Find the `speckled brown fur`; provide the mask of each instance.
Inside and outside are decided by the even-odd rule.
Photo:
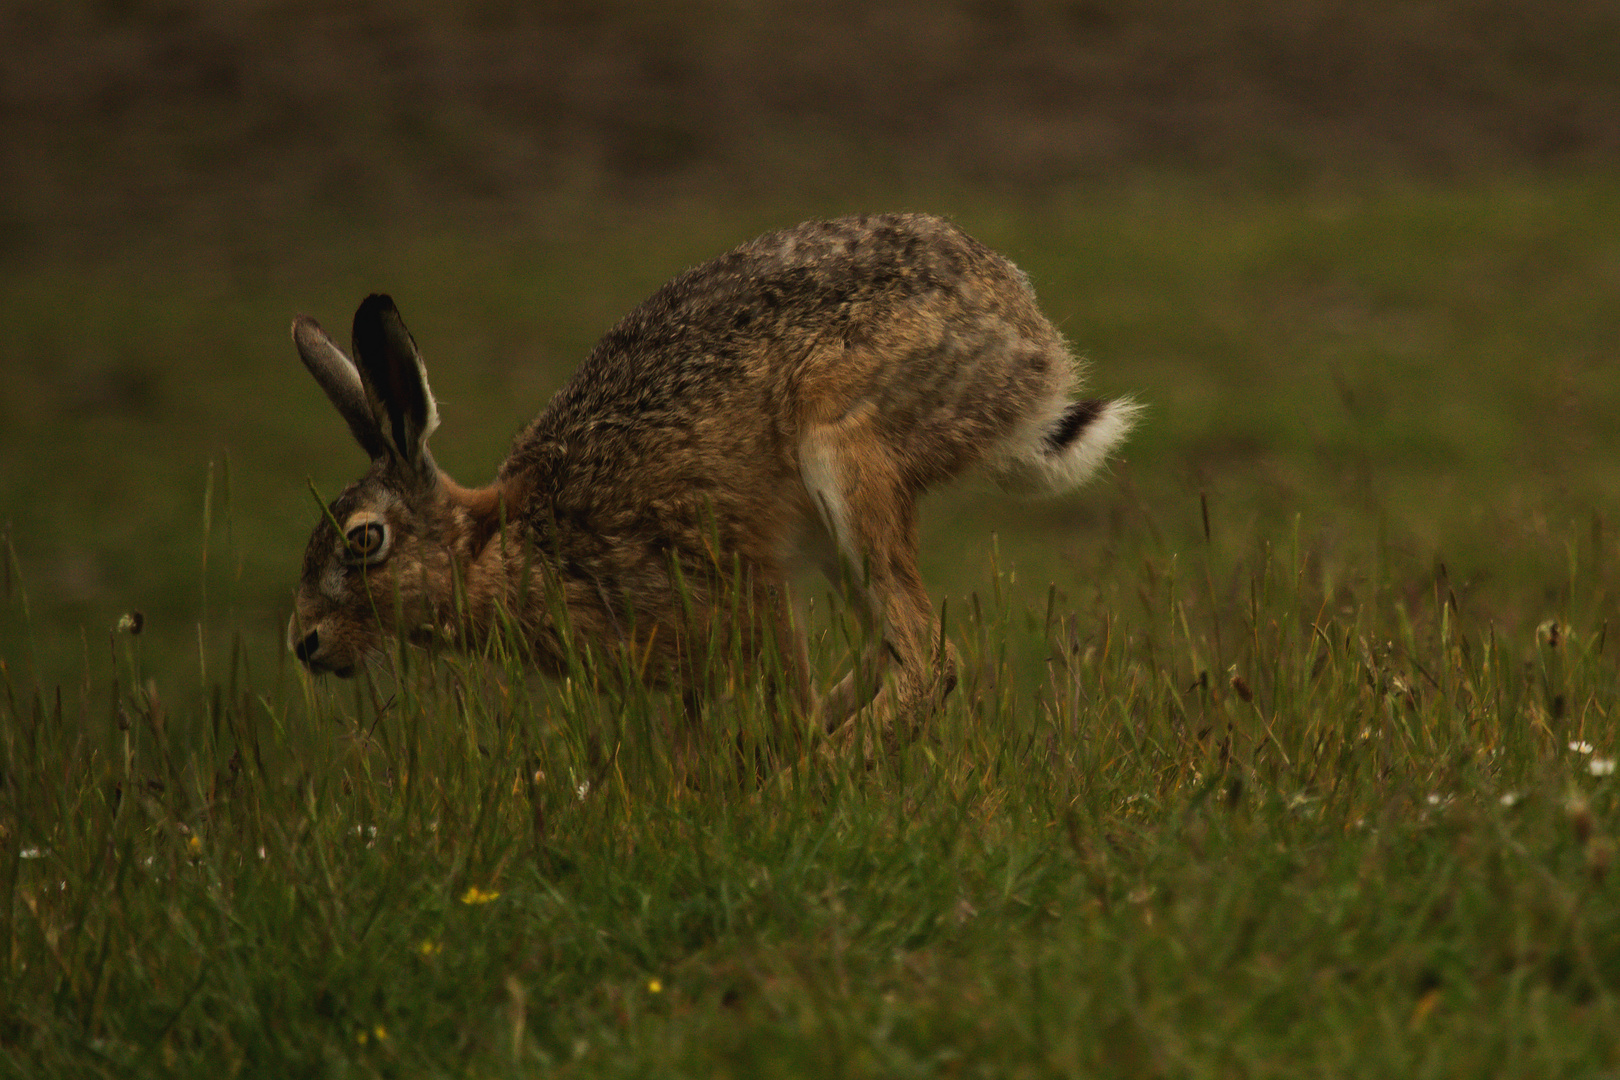
[[[356,315],[354,364],[306,318],[294,324],[300,354],[374,460],[371,470],[337,499],[309,543],[292,635],[293,648],[315,670],[348,671],[377,648],[401,613],[411,633],[471,647],[485,640],[502,610],[521,626],[538,665],[554,672],[563,668],[563,629],[601,654],[629,648],[644,678],[702,698],[717,675],[701,668],[713,635],[732,635],[746,658],[774,643],[787,663],[800,707],[830,729],[867,703],[886,665],[897,675],[885,707],[916,719],[954,683],[953,657],[932,640],[933,611],[916,568],[916,496],[975,465],[1014,489],[1061,489],[1083,480],[1127,431],[1135,408],[1128,402],[1069,402],[1075,364],[1016,267],[940,218],[884,215],[808,223],[757,239],[674,278],[609,331],[544,411],[519,434],[491,487],[462,489],[435,467],[425,443],[438,419],[421,361],[390,300],[370,297]],[[849,677],[814,705],[786,584],[791,562],[804,557],[845,583],[873,626],[873,641]],[[362,559],[337,529],[363,539],[387,536],[381,555]]]

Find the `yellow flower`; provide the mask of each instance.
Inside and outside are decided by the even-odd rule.
[[[424,957],[432,957],[437,955],[443,951],[443,947],[442,943],[435,942],[429,939],[421,942],[417,948],[417,952]]]
[[[485,904],[497,899],[501,893],[497,891],[484,891],[474,886],[468,888],[465,894],[460,898],[462,903],[470,905]]]
[[[653,978],[648,981],[647,986],[648,991],[653,994],[658,994],[663,990],[661,980]]]
[[[188,849],[194,853],[199,852],[202,846],[202,842],[198,836],[194,834],[188,838],[187,843]]]

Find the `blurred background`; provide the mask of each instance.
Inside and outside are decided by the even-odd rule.
[[[260,667],[273,666],[314,505],[360,473],[365,459],[295,358],[286,330],[295,312],[315,314],[340,338],[365,292],[391,291],[424,349],[444,417],[436,455],[464,483],[487,482],[511,438],[612,322],[671,274],[766,229],[841,211],[920,209],[946,214],[1023,265],[1103,394],[1136,393],[1151,410],[1121,463],[1082,495],[1052,503],[1014,503],[970,485],[929,505],[928,575],[937,598],[984,590],[998,564],[1025,601],[1129,616],[1135,583],[1202,545],[1225,552],[1238,591],[1245,553],[1293,545],[1327,603],[1378,594],[1416,605],[1440,583],[1511,628],[1607,600],[1570,594],[1580,568],[1609,563],[1620,456],[1620,7],[1604,0],[1530,6],[1513,0],[1137,0],[506,2],[480,0],[0,0],[0,529],[6,541],[0,657],[69,684],[103,670],[108,631],[125,610],[145,612],[152,670],[190,671],[236,631]]]

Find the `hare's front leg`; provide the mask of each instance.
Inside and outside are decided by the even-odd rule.
[[[818,719],[825,731],[836,731],[877,695],[876,717],[885,737],[908,737],[955,685],[955,654],[949,643],[935,640],[933,610],[916,565],[918,540],[914,497],[901,470],[876,430],[875,409],[867,405],[853,410],[835,423],[815,426],[801,442],[801,472],[808,491],[835,545],[843,566],[828,571],[843,582],[868,623],[869,642],[853,669],[818,705]],[[879,694],[885,669],[893,665],[895,682]]]

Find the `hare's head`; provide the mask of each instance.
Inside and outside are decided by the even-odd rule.
[[[437,469],[425,443],[439,421],[420,355],[389,296],[371,295],[359,307],[353,323],[353,361],[340,350],[312,319],[301,317],[293,323],[293,336],[300,356],[373,461],[369,470],[324,509],[307,546],[289,636],[290,649],[313,671],[346,675],[402,628],[410,639],[433,635],[453,610],[455,550],[465,542],[465,513],[459,513],[449,491],[453,486]]]

